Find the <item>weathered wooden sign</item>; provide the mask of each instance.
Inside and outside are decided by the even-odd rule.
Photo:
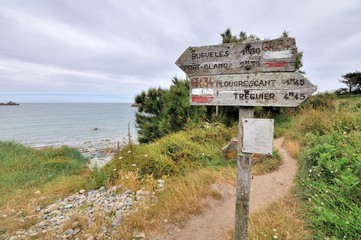
[[[281,38],[277,39],[241,44],[237,43],[198,47],[188,47],[175,63],[190,77],[190,105],[207,105],[242,106],[239,110],[239,130],[237,166],[238,170],[237,182],[235,222],[235,240],[248,240],[248,225],[250,185],[251,153],[257,152],[270,154],[272,150],[273,120],[252,120],[254,112],[254,106],[267,106],[294,107],[298,105],[316,91],[316,87],[302,74],[295,71],[295,55],[297,50],[294,38]]]
[[[287,72],[283,73],[280,72],[276,73],[241,74],[225,75],[203,76],[190,77],[190,99],[191,105],[213,105],[236,106],[274,106],[293,107],[298,105],[311,95],[317,89],[303,74],[296,72]]]
[[[260,72],[295,71],[295,55],[297,51],[294,38],[280,38],[278,39],[253,42],[244,44],[236,43],[196,47],[189,47],[179,58],[176,62],[176,65],[182,69],[188,76],[194,76],[228,74],[253,73]]]

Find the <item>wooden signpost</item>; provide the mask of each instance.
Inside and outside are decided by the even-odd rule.
[[[303,74],[296,72],[274,72],[270,73],[231,74],[223,75],[199,76],[190,77],[190,100],[192,105],[214,105],[237,106],[268,106],[291,107],[297,106],[312,94],[316,89]]]
[[[242,122],[253,117],[254,106],[264,106],[293,107],[297,106],[316,91],[316,87],[302,74],[295,71],[295,55],[297,51],[295,38],[281,38],[277,39],[246,43],[245,44],[235,43],[197,47],[188,47],[175,63],[190,77],[190,105],[240,106],[239,115],[239,126],[237,168],[238,167],[235,221],[235,240],[248,240],[248,225],[250,185],[251,153],[244,149],[260,149],[250,146],[244,147],[243,139],[251,139],[243,137],[246,133]]]
[[[176,65],[182,69],[189,77],[194,76],[228,74],[235,74],[246,73],[290,71],[295,71],[295,59],[294,57],[297,50],[294,38],[278,38],[280,39],[269,40],[243,44],[235,43],[199,47],[189,47],[179,58],[176,62]]]

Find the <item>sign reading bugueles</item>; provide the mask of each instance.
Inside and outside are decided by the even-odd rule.
[[[292,71],[295,71],[295,53],[297,51],[294,38],[281,38],[279,39],[255,42],[243,44],[235,43],[208,46],[196,47],[188,47],[175,63],[189,76],[211,75],[228,74],[234,74],[258,72]]]
[[[295,72],[295,55],[297,50],[294,38],[280,38],[278,39],[254,42],[244,44],[236,43],[197,47],[188,47],[175,63],[190,77],[190,99],[191,105],[249,106],[268,106],[291,107],[297,106],[317,90],[302,73]]]

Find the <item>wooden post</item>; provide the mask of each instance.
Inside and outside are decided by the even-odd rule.
[[[235,240],[248,240],[248,222],[249,210],[250,188],[250,179],[251,165],[252,159],[251,154],[247,153],[246,154],[242,153],[243,141],[243,129],[242,118],[253,118],[254,112],[254,107],[240,107],[239,112],[239,131],[237,165],[238,172],[237,175],[236,198],[235,224]]]

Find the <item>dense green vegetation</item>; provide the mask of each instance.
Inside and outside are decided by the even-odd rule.
[[[197,122],[202,122],[205,118],[205,107],[190,106],[189,101],[189,80],[181,80],[177,78],[173,78],[170,89],[154,88],[150,88],[147,92],[143,91],[135,97],[135,101],[138,105],[138,111],[136,114],[136,122],[138,129],[138,142],[143,143],[150,142],[160,138],[170,133],[183,129],[188,121]]]
[[[103,169],[108,173],[111,173],[111,179],[118,179],[118,171],[112,171],[115,169],[126,171],[132,171],[136,172],[141,176],[151,175],[155,178],[160,178],[163,176],[173,176],[186,173],[193,169],[197,169],[202,166],[213,165],[223,165],[229,163],[222,160],[221,149],[232,137],[232,131],[220,124],[210,124],[206,123],[198,127],[194,126],[188,126],[187,130],[176,133],[170,134],[152,143],[137,145],[128,145],[118,153],[112,162]]]
[[[323,94],[312,97],[307,105],[312,107],[301,111],[298,115],[293,118],[291,126],[292,131],[289,136],[300,141],[304,147],[301,156],[301,163],[298,178],[299,194],[304,203],[304,211],[314,235],[313,239],[361,239],[361,114],[360,97],[343,98],[338,99],[331,94]],[[318,103],[313,105],[310,103]]]
[[[311,230],[313,239],[360,239],[361,221],[361,194],[360,178],[361,174],[361,97],[353,95],[339,97],[328,93],[313,96],[297,109],[256,109],[257,114],[276,118],[277,134],[301,143],[300,168],[297,180],[298,185],[297,192],[302,206],[302,211],[307,221],[307,228]],[[228,141],[237,135],[237,127],[227,127],[220,123],[197,123],[190,121],[184,126],[184,130],[169,134],[147,144],[130,144],[116,154],[112,162],[105,167],[94,171],[91,177],[84,177],[82,185],[97,187],[106,184],[117,184],[127,182],[138,182],[136,186],[141,187],[143,183],[166,177],[168,182],[177,182],[187,178],[191,175],[196,178],[198,172],[206,175],[209,180],[207,184],[227,173],[235,174],[235,160],[226,161],[222,159],[220,150]],[[33,149],[11,142],[0,142],[0,189],[2,196],[15,194],[20,190],[41,188],[60,177],[77,175],[86,169],[85,160],[78,151],[65,146],[58,149]],[[279,157],[276,153],[273,162],[267,169],[274,169],[280,164]],[[268,160],[266,159],[259,162],[255,161],[253,167],[257,168],[257,164],[261,164],[263,169]],[[167,210],[176,216],[178,211],[188,211],[172,209],[173,202]],[[1,198],[2,204],[9,199]],[[136,221],[142,221],[139,215]],[[169,196],[166,191],[163,196]],[[163,205],[168,200],[164,199]]]
[[[4,203],[5,199],[10,195],[15,193],[20,190],[34,188],[40,188],[60,176],[68,176],[78,174],[82,171],[87,168],[86,164],[87,160],[77,150],[65,146],[55,149],[48,148],[40,149],[35,149],[12,142],[0,142],[0,190],[1,194],[0,201],[0,205]]]

